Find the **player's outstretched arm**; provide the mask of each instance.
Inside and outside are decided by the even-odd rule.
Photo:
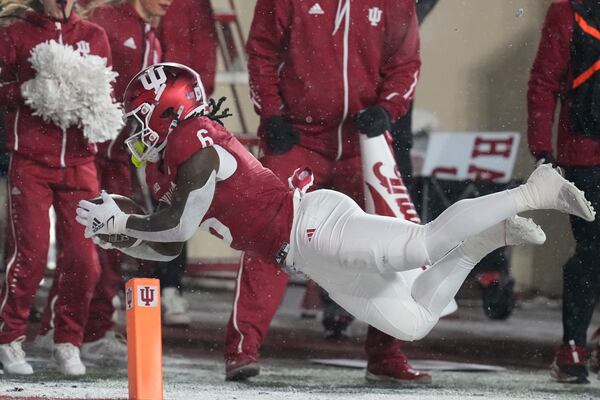
[[[77,210],[76,220],[85,227],[85,237],[90,238],[96,235],[112,235],[125,234],[132,237],[152,242],[185,242],[194,234],[208,209],[212,201],[216,183],[216,175],[219,165],[218,153],[211,146],[196,152],[178,167],[175,188],[173,192],[171,204],[167,207],[148,215],[133,215],[124,213],[107,193],[102,194],[102,204],[98,204],[85,200],[80,201]]]
[[[170,206],[161,209],[147,216],[131,215],[126,221],[124,233],[129,236],[152,242],[185,242],[194,234],[209,208],[213,198],[216,182],[216,175],[219,165],[218,154],[214,148],[208,147],[197,152],[179,167],[177,173],[176,185]]]

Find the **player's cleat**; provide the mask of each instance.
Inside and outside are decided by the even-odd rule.
[[[43,351],[48,352],[52,352],[54,345],[54,339],[53,341],[54,333],[54,329],[50,329],[46,334],[42,335],[37,335],[32,344],[32,348]]]
[[[0,362],[2,363],[4,374],[29,375],[33,374],[33,368],[25,359],[25,353],[22,348],[22,344],[25,338],[24,336],[9,343],[0,345]]]
[[[112,315],[111,319],[113,323],[118,324],[119,322],[119,316],[120,310],[124,309],[123,308],[123,304],[122,304],[119,296],[115,295],[112,300],[112,304],[114,308],[114,311]]]
[[[57,364],[60,372],[65,375],[72,376],[81,376],[86,374],[86,367],[81,361],[79,348],[70,343],[59,343],[54,345],[53,357]]]
[[[476,263],[478,262],[491,251],[503,246],[510,245],[516,245],[528,243],[533,244],[540,244],[545,242],[546,238],[545,234],[542,229],[531,220],[515,215],[513,217],[494,225],[483,231],[466,239],[463,243],[462,247],[466,256]]]
[[[128,353],[126,339],[122,336],[117,334],[113,331],[107,331],[103,337],[95,341],[83,343],[81,350],[81,358],[88,361],[105,365],[122,364],[127,362],[127,357]]]
[[[189,325],[191,322],[188,312],[189,303],[179,292],[177,288],[167,287],[162,289],[161,297],[162,313],[163,311],[162,322],[165,325]]]
[[[572,183],[563,178],[560,173],[549,164],[542,164],[531,174],[523,188],[523,195],[527,199],[527,203],[533,206],[532,208],[550,209],[554,209],[577,216],[587,221],[593,221],[595,218],[595,212],[591,204],[585,197],[584,192],[580,190]]]
[[[225,366],[226,381],[244,381],[252,377],[259,375],[260,369],[256,357],[242,354],[226,359]]]
[[[588,372],[586,364],[586,349],[582,346],[576,346],[573,341],[571,344],[566,345],[564,344],[560,346],[550,367],[550,374],[552,378],[558,382],[564,383],[583,384],[590,383],[588,379]]]
[[[431,383],[431,375],[424,372],[415,371],[403,354],[395,357],[381,360],[369,360],[367,367],[365,378],[368,382],[377,383],[395,383],[404,384],[408,383],[427,384]]]
[[[537,244],[543,244],[546,240],[546,236],[542,228],[529,218],[525,218],[515,215],[512,218],[505,220],[505,243],[508,245]]]

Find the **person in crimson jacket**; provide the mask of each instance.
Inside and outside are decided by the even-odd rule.
[[[600,127],[587,117],[594,115],[593,105],[597,104],[594,94],[600,87],[600,77],[593,67],[600,57],[600,37],[597,33],[600,28],[600,7],[596,1],[582,0],[573,1],[555,0],[550,6],[545,20],[538,52],[531,71],[528,95],[528,142],[531,153],[538,161],[560,165],[565,171],[567,178],[581,188],[595,207],[600,206]],[[600,256],[600,223],[588,222],[576,217],[571,217],[571,228],[576,241],[575,253],[565,265],[563,275],[563,342],[557,352],[551,368],[552,377],[561,382],[587,383],[587,373],[586,335],[600,288],[600,266],[597,261]],[[552,144],[552,129],[556,106],[560,98],[560,114],[558,122],[558,136],[556,150]],[[597,367],[598,361],[592,362]]]
[[[171,0],[153,0],[149,1],[131,0],[133,1],[91,2],[84,12],[90,21],[99,25],[107,32],[113,63],[113,69],[118,72],[114,87],[114,96],[120,103],[128,81],[142,69],[161,60],[161,47],[154,28],[158,17],[164,15]],[[125,343],[119,339],[112,330],[114,324],[112,318],[115,309],[112,302],[121,284],[121,253],[114,250],[98,249],[102,269],[101,274],[92,299],[81,352],[82,358],[89,361],[115,362],[127,360],[127,349]],[[100,143],[96,163],[100,187],[111,192],[129,197],[133,197],[132,168],[130,158],[124,146],[124,134],[110,141]],[[47,306],[42,319],[40,334],[36,340],[36,345],[42,348],[51,346],[52,329],[55,304],[54,303],[57,288],[54,284],[49,293]],[[60,252],[57,265],[61,265],[63,257]]]
[[[181,0],[173,2],[165,16],[161,19],[159,29],[159,36],[163,49],[165,61],[180,63],[188,66],[197,71],[202,78],[206,93],[209,97],[214,91],[217,60],[216,47],[216,35],[212,9],[210,0]]]
[[[85,106],[69,112],[59,107],[73,102],[73,98],[63,98],[60,104],[44,104],[47,110],[58,111],[52,119],[34,104],[44,94],[36,90],[35,82],[62,81],[75,92],[80,73],[69,70],[58,71],[52,60],[67,54],[82,68],[101,68],[97,72],[104,72],[111,63],[111,54],[106,33],[99,26],[81,19],[73,10],[73,0],[62,3],[55,0],[34,1],[28,6],[17,0],[4,5],[1,14],[5,24],[0,30],[0,103],[8,110],[6,117],[7,148],[11,156],[8,174],[8,220],[6,256],[6,274],[0,290],[0,359],[5,373],[30,374],[34,371],[26,360],[21,344],[25,338],[27,321],[34,295],[45,272],[49,241],[49,208],[53,205],[56,213],[56,227],[61,246],[62,262],[55,274],[57,296],[54,300],[54,357],[62,373],[69,375],[85,375],[85,367],[80,361],[79,347],[82,343],[90,301],[100,273],[98,257],[93,245],[81,238],[82,230],[73,217],[78,201],[96,196],[99,190],[94,159],[96,151],[95,139],[87,128],[70,127],[59,118],[76,113],[78,118],[85,118]],[[104,101],[113,105],[117,120],[120,114],[110,96],[110,83],[106,80]],[[46,55],[46,65],[39,65],[39,57]],[[35,72],[47,67],[46,75]],[[102,57],[100,67],[94,56]],[[120,125],[119,120],[115,127],[115,133]]]
[[[317,187],[334,189],[349,195],[360,205],[364,204],[359,141],[359,131],[370,136],[377,136],[390,129],[391,122],[407,112],[416,86],[420,66],[418,25],[414,0],[374,3],[365,1],[325,0],[310,2],[294,2],[282,0],[258,0],[247,46],[251,98],[261,119],[259,134],[264,155],[260,161],[285,183],[299,165],[312,168]],[[273,262],[245,254],[240,267],[232,314],[227,327],[226,342],[226,380],[241,380],[259,374],[257,357],[270,323],[286,289],[288,275]],[[367,378],[371,380],[408,380],[420,382],[430,382],[430,375],[413,370],[402,351],[399,341],[371,327],[366,342],[368,361]]]

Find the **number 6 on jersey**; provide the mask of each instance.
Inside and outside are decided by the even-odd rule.
[[[202,145],[202,148],[210,147],[214,144],[213,139],[209,136],[208,135],[208,130],[204,129],[200,129],[197,133],[197,137]]]

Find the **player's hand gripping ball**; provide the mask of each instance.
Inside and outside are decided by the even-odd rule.
[[[106,234],[98,234],[91,237],[95,244],[105,249],[118,248],[128,248],[133,246],[137,241],[137,239],[124,234],[114,234],[110,235]],[[109,196],[113,199],[119,208],[126,214],[146,215],[146,210],[128,197],[116,194],[110,194]],[[99,196],[90,200],[89,201],[95,204],[102,204],[103,200],[101,196]]]

